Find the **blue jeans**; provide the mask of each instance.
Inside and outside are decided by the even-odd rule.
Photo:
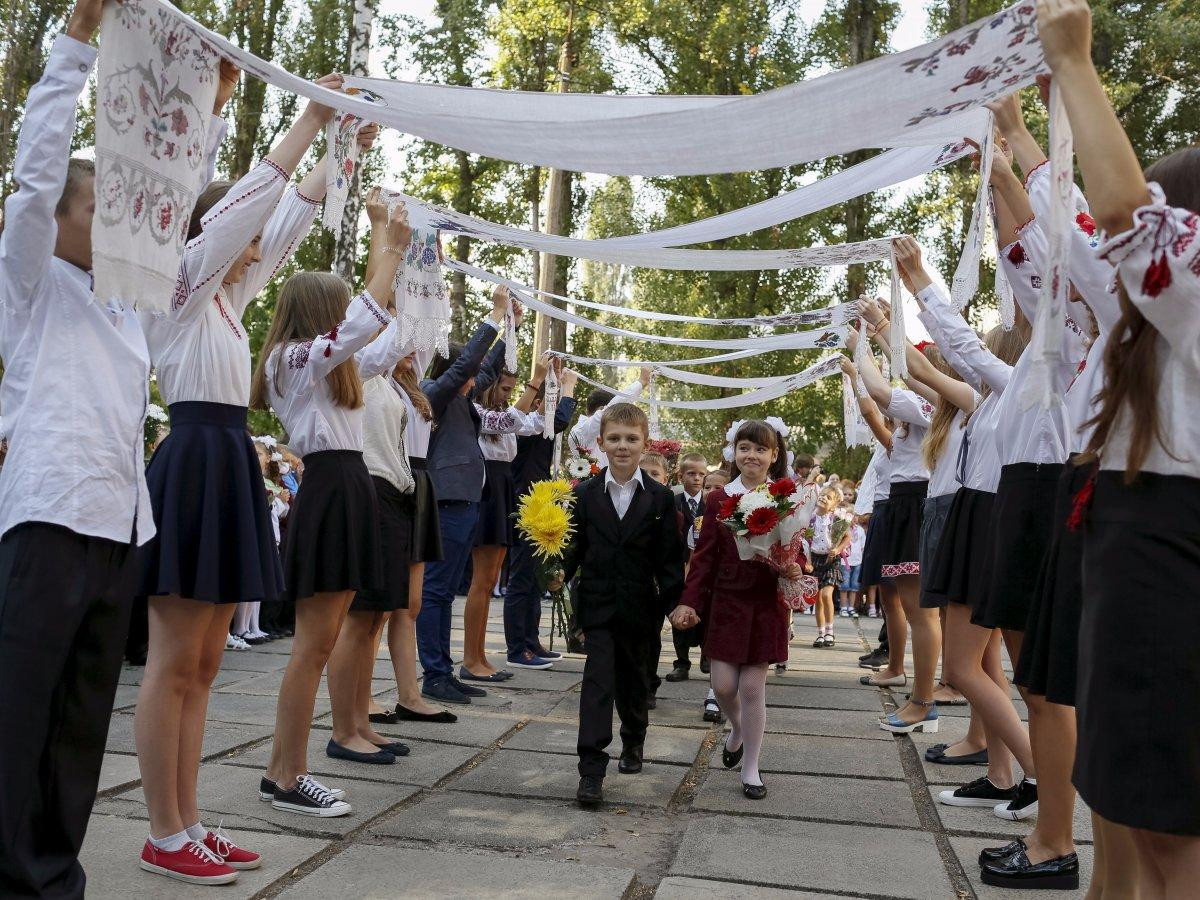
[[[542,588],[537,583],[538,564],[528,543],[519,534],[508,552],[509,576],[504,603],[504,625],[508,657],[514,657],[528,650],[536,654],[540,648],[540,628]]]
[[[418,653],[427,684],[453,675],[450,645],[452,610],[455,593],[472,550],[479,512],[479,502],[439,504],[440,528],[444,559],[425,565],[421,608],[416,621],[416,634]]]

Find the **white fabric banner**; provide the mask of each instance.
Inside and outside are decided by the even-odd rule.
[[[95,119],[96,152],[95,211],[92,227],[94,292],[102,305],[113,299],[145,310],[164,311],[171,308],[193,205],[206,177],[205,140],[217,87],[218,54],[165,7],[140,0],[106,4],[102,16]]]
[[[253,56],[161,0],[131,0],[139,7],[164,11],[252,75],[285,90],[425,139],[489,157],[574,171],[632,175],[678,176],[759,170],[802,163],[868,147],[928,146],[956,142],[964,136],[952,117],[1032,83],[1046,68],[1037,35],[1034,5],[1023,1],[925,45],[764,93],[745,96],[652,96],[502,91],[357,78],[349,78],[350,96],[330,91]]]
[[[849,447],[864,445],[869,445],[873,442],[874,437],[862,415],[860,406],[855,391],[854,383],[849,376],[842,373],[842,392],[844,435],[845,445]]]
[[[338,235],[344,210],[347,202],[360,152],[357,136],[363,120],[352,114],[339,112],[333,116],[326,128],[326,150],[328,157],[326,172],[326,192],[322,222],[322,226]]]

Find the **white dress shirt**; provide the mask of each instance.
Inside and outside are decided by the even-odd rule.
[[[928,496],[936,497],[954,494],[960,486],[957,477],[959,456],[966,431],[965,425],[966,413],[960,408],[950,422],[940,455],[935,461],[933,470],[930,474]],[[978,405],[978,395],[976,395],[976,405]]]
[[[605,408],[616,403],[627,402],[635,402],[642,394],[643,387],[640,380],[627,387],[624,394],[615,395],[605,406],[588,416],[581,417],[568,433],[568,445],[572,456],[579,456],[584,450],[595,459],[599,467],[603,468],[608,465],[607,455],[600,449],[600,425]]]
[[[620,484],[613,478],[611,469],[606,469],[605,480],[605,487],[619,518],[623,520],[637,491],[644,488],[641,469],[639,467],[627,483]]]
[[[230,188],[229,193],[204,216],[202,233],[186,244],[170,311],[141,314],[160,391],[165,402],[202,401],[247,407],[251,380],[251,352],[241,320],[248,305],[273,277],[309,231],[320,205],[288,186],[288,174],[265,158]],[[225,286],[221,282],[238,257],[260,233],[260,261],[250,266],[240,282]]]
[[[330,333],[313,339],[277,347],[271,353],[266,366],[271,406],[289,434],[289,445],[300,456],[327,450],[363,450],[363,428],[364,408],[351,409],[335,404],[325,377],[339,364],[353,357],[363,380],[392,370],[407,350],[400,340],[399,321],[383,310],[367,291],[363,291],[351,300],[344,320]],[[387,326],[379,335],[380,326]]]
[[[476,402],[475,407],[481,418],[481,426],[479,443],[484,460],[512,462],[517,453],[517,437],[528,436],[539,434],[543,431],[543,418],[541,413],[534,411],[526,413],[514,407],[498,410],[486,409]]]
[[[850,526],[851,538],[847,563],[852,568],[862,564],[866,533],[864,528],[860,525],[856,523]]]
[[[886,458],[886,450],[880,442],[876,441],[871,459],[858,486],[854,508],[854,512],[859,515],[866,515],[872,512],[875,499],[875,492],[878,481],[878,473],[879,461],[881,457]]]
[[[114,301],[106,306],[96,302],[89,273],[53,256],[57,233],[54,211],[64,189],[77,105],[96,57],[96,50],[63,34],[56,38],[42,77],[28,95],[13,171],[19,189],[5,200],[4,232],[0,237],[0,305],[4,319],[0,351],[6,364],[2,401],[10,447],[0,477],[0,536],[24,521],[56,524],[82,535],[129,544],[136,525],[138,544],[149,541],[155,530],[144,478],[143,424],[148,402],[149,353],[136,313]]]
[[[698,516],[703,515],[704,507],[704,502],[702,498],[702,492],[698,492],[694,495],[687,493],[686,488],[679,491],[684,498],[684,502],[691,512],[693,516]]]
[[[392,387],[405,406],[407,410],[405,443],[410,459],[427,459],[432,434],[433,422],[424,418],[417,409],[402,386],[396,383],[393,379],[389,379]]]

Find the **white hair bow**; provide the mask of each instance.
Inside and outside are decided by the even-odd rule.
[[[780,437],[786,439],[788,436],[788,429],[781,417],[775,416],[769,416],[764,419],[765,423],[772,427]]]

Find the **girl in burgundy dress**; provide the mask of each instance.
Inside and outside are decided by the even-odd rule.
[[[711,683],[731,728],[721,755],[726,769],[742,763],[741,775],[745,797],[756,800],[765,798],[767,791],[758,770],[766,719],[765,685],[770,664],[788,657],[788,610],[778,597],[778,574],[763,561],[741,561],[732,530],[718,522],[717,514],[727,499],[787,475],[785,436],[764,421],[752,420],[742,423],[733,440],[732,482],[714,490],[707,496],[704,521],[713,524],[701,530],[691,561],[683,596],[670,618],[674,627],[683,629],[697,625],[702,618],[707,622],[704,653],[711,661]],[[802,576],[802,568],[795,564],[782,574],[792,579]]]

